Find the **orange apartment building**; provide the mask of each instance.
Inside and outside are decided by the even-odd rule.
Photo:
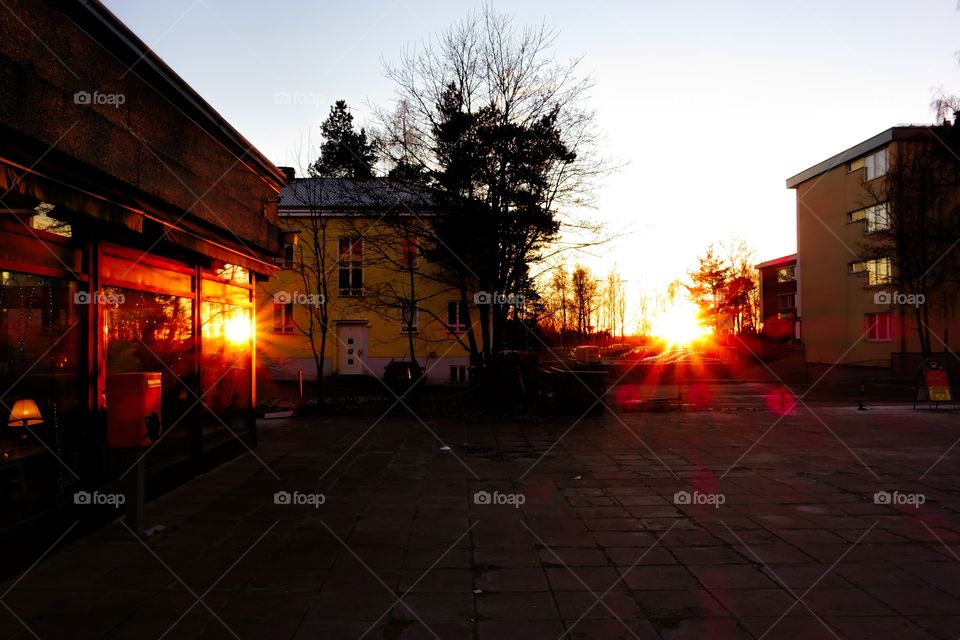
[[[797,274],[796,313],[802,320],[802,336],[808,364],[875,368],[899,375],[913,375],[920,350],[913,307],[898,303],[897,280],[892,257],[877,257],[865,249],[873,233],[891,229],[887,203],[878,203],[875,194],[896,159],[898,149],[931,141],[953,132],[949,123],[937,126],[894,126],[787,179],[786,186],[797,191]],[[946,308],[930,309],[931,351],[953,351],[960,329],[954,303],[950,300]]]

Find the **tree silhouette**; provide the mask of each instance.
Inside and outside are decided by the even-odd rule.
[[[353,125],[353,116],[344,100],[339,100],[331,107],[329,117],[320,125],[324,140],[320,148],[320,157],[310,166],[310,173],[315,176],[357,178],[367,178],[372,176],[376,157],[372,146],[363,127],[357,132]]]

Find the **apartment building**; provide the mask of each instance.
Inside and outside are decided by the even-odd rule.
[[[892,245],[886,254],[877,254],[874,233],[893,237],[890,203],[879,201],[877,194],[884,194],[883,184],[899,156],[907,157],[910,150],[922,145],[937,145],[960,131],[947,122],[937,126],[896,126],[863,141],[787,179],[786,186],[796,191],[797,255],[795,268],[801,275],[797,292],[808,364],[873,367],[906,375],[914,368],[920,348],[915,301],[899,290]],[[952,300],[928,309],[932,352],[953,349],[960,327]]]
[[[760,278],[760,304],[763,326],[763,334],[777,340],[800,339],[800,327],[798,289],[799,273],[797,269],[797,254],[792,254],[761,263],[756,265]]]

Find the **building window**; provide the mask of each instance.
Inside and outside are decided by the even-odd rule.
[[[451,384],[462,384],[467,382],[467,367],[464,365],[453,365],[449,366],[450,376],[449,380]]]
[[[867,273],[867,286],[875,286],[889,284],[893,282],[892,269],[892,260],[887,257],[852,263],[848,267],[851,274]]]
[[[781,310],[788,309],[792,309],[796,307],[796,298],[795,294],[778,294],[777,299],[778,309]]]
[[[852,222],[865,221],[865,233],[872,233],[889,229],[890,228],[889,207],[887,203],[876,205],[848,213],[848,222]]]
[[[865,177],[867,181],[883,176],[887,173],[887,150],[885,148],[869,155],[864,158],[864,166],[866,170]]]
[[[865,314],[865,326],[866,340],[871,341],[891,341],[891,312],[881,312],[879,313],[871,313]]]
[[[419,315],[417,305],[412,301],[403,301],[401,307],[401,331],[406,332],[417,332]]]
[[[299,242],[299,238],[296,233],[290,232],[283,234],[283,255],[280,259],[280,269],[294,269],[297,265],[297,245]]]
[[[403,239],[401,249],[401,267],[404,269],[416,269],[419,265],[419,256],[417,238],[410,236]]]
[[[795,281],[796,280],[795,265],[791,265],[777,269],[777,282],[780,283]]]
[[[467,306],[460,301],[449,301],[447,309],[447,323],[450,331],[457,332],[466,330],[469,323],[469,319]]]
[[[294,331],[294,302],[274,302],[274,332],[282,334],[292,334]]]
[[[359,237],[340,237],[339,242],[338,294],[342,296],[363,296],[363,239]]]
[[[872,233],[889,229],[890,228],[889,209],[888,204],[884,203],[866,208],[866,233]]]

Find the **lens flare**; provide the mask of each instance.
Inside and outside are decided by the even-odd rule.
[[[652,334],[665,340],[670,346],[686,346],[709,334],[708,330],[701,325],[699,318],[699,308],[691,301],[682,297],[678,297],[673,300],[672,304],[661,311],[652,320]]]
[[[249,342],[252,330],[250,320],[244,313],[235,313],[225,322],[224,329],[224,334],[227,341],[234,344],[241,344]]]

